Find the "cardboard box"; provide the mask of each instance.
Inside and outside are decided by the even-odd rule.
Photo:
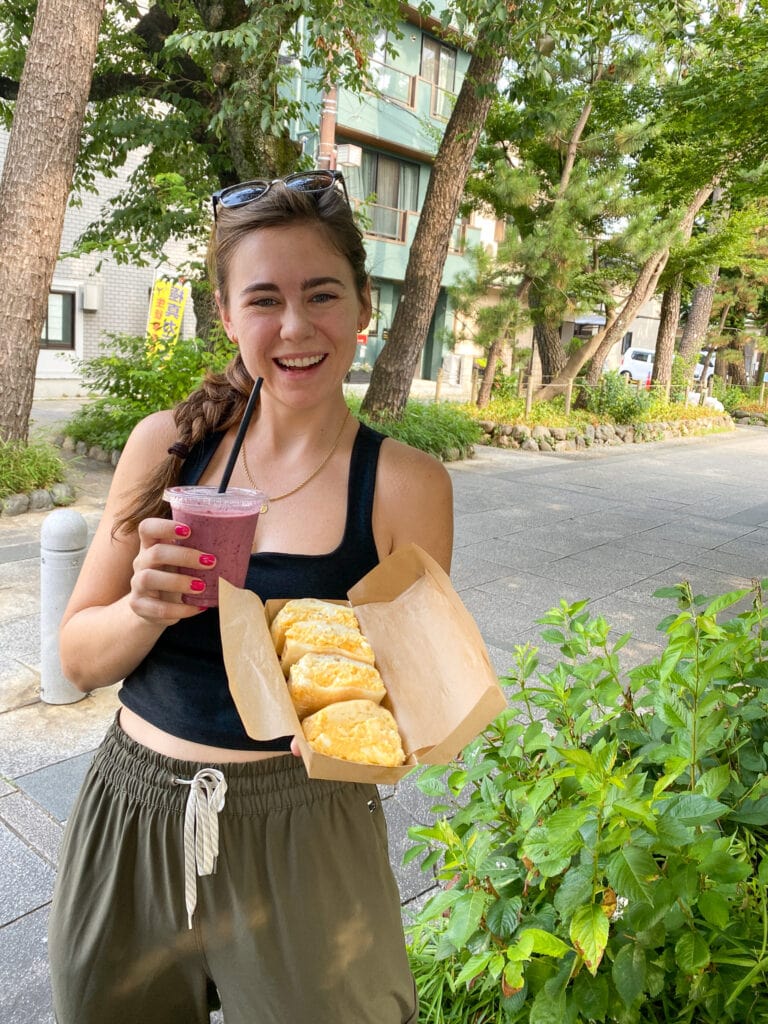
[[[219,606],[224,657],[231,693],[248,735],[259,740],[296,734],[309,777],[377,783],[394,783],[417,765],[448,763],[507,706],[478,628],[453,588],[445,571],[421,548],[411,544],[391,554],[349,591],[348,598],[375,653],[377,664],[388,692],[384,702],[397,720],[407,758],[405,765],[395,768],[355,763],[315,753],[305,741],[269,632],[269,622],[283,602],[268,602],[266,609],[256,594],[221,582]]]

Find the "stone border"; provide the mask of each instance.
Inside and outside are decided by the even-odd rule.
[[[47,511],[71,505],[76,501],[77,493],[75,486],[65,482],[58,482],[48,489],[38,489],[28,493],[11,494],[0,500],[0,517],[4,518],[17,516],[31,511]],[[59,435],[52,439],[52,443],[66,452],[115,467],[121,454],[119,450],[108,451],[98,446],[89,447],[83,442],[75,442],[69,437]]]
[[[588,425],[582,429],[571,427],[549,427],[538,425],[531,428],[521,424],[500,424],[487,420],[478,420],[484,434],[478,443],[502,448],[541,452],[564,451],[578,451],[601,446],[614,446],[655,441],[661,441],[690,436],[695,436],[735,429],[734,420],[726,413],[703,418],[675,421],[662,421],[632,425]]]

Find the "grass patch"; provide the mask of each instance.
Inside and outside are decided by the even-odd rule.
[[[453,403],[430,403],[411,400],[407,403],[402,419],[371,420],[360,412],[361,399],[357,396],[347,395],[347,402],[355,415],[374,429],[404,443],[427,452],[444,461],[452,461],[467,457],[471,454],[472,448],[480,439],[482,431],[475,419],[467,412],[467,408]]]
[[[0,499],[13,494],[26,493],[39,489],[47,489],[53,484],[65,480],[66,466],[56,448],[51,443],[40,441],[25,442],[15,441],[4,441],[0,439]]]

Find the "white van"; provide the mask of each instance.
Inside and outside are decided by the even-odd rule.
[[[654,360],[654,350],[635,348],[630,348],[624,354],[619,369],[620,375],[632,381],[639,381],[644,384],[648,381],[652,373]]]

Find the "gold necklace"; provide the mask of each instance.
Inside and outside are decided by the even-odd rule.
[[[268,497],[266,505],[260,509],[262,513],[266,512],[270,504],[284,499],[298,492],[317,476],[329,461],[339,444],[347,422],[352,412],[348,407],[347,411],[339,431],[331,447],[320,463],[305,480],[287,492],[273,497]],[[245,443],[241,448],[241,460],[243,469],[250,484],[255,489],[259,489],[250,472],[247,461]]]

